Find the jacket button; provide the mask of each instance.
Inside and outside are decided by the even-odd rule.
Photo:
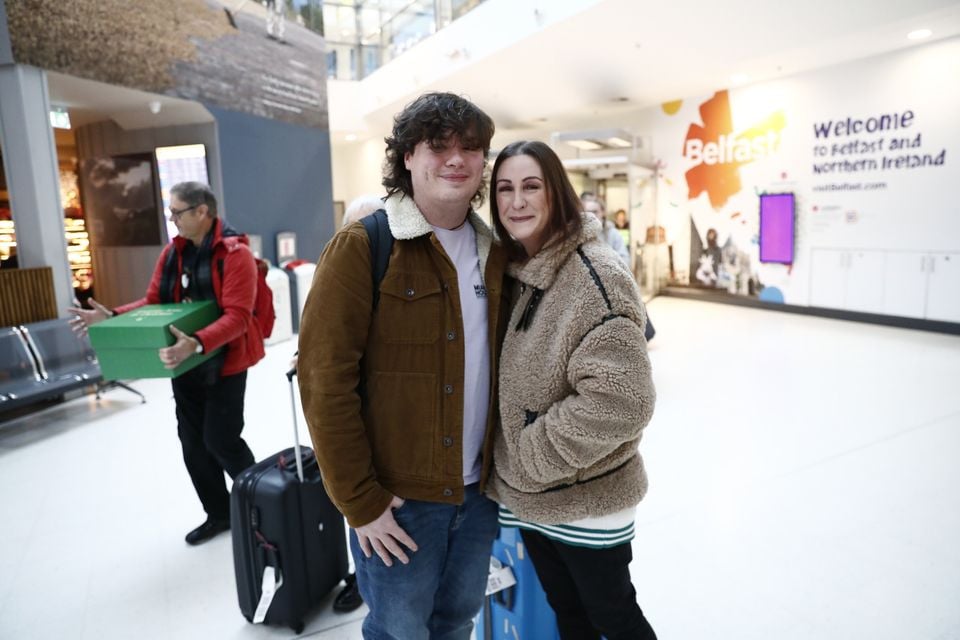
[[[453,445],[453,438],[448,436],[447,436],[443,438],[442,442],[445,447],[449,447]]]
[[[456,333],[453,331],[449,331],[446,336],[448,340],[449,341],[453,341],[456,337]]]
[[[443,496],[448,497],[452,496],[453,494],[453,490],[449,488],[445,488],[442,493],[443,493]]]
[[[408,288],[405,293],[408,298],[412,298],[415,294],[415,290],[412,288]]]
[[[444,386],[444,391],[447,395],[452,394],[454,390],[453,385],[448,384]]]

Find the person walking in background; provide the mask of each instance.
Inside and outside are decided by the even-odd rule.
[[[205,353],[224,347],[220,353],[172,380],[178,427],[185,465],[207,516],[207,520],[186,535],[186,542],[193,545],[201,543],[230,528],[229,496],[223,475],[225,470],[233,479],[256,460],[242,436],[247,369],[264,357],[263,334],[253,314],[257,285],[257,265],[245,235],[241,235],[219,218],[216,198],[209,186],[196,182],[184,182],[171,187],[169,216],[178,229],[178,235],[164,247],[156,263],[145,297],[110,311],[91,298],[92,310],[71,307],[75,326],[79,331],[116,313],[124,313],[148,304],[214,300],[223,313],[217,320],[190,336],[171,326],[177,342],[159,351],[159,357],[170,370],[195,353]]]
[[[383,198],[372,194],[366,194],[358,197],[351,201],[345,211],[342,225],[342,229],[355,222],[359,221],[383,207],[384,203]],[[363,599],[358,586],[355,572],[351,572],[344,580],[345,585],[335,599],[333,605],[335,611],[343,613],[353,611],[363,604]]]
[[[623,237],[615,225],[606,219],[606,206],[603,200],[591,192],[584,192],[581,196],[583,210],[594,215],[601,222],[602,228],[601,237],[614,251],[620,258],[623,263],[629,268],[630,264],[629,252]]]
[[[373,283],[370,244],[365,229],[354,224],[335,235],[322,253],[303,315],[299,344],[299,376],[305,414],[328,492],[351,526],[351,544],[360,591],[370,610],[363,624],[364,638],[407,638],[467,639],[484,596],[491,546],[497,531],[497,507],[481,491],[489,469],[495,411],[494,390],[505,252],[470,205],[482,202],[486,159],[494,129],[493,121],[473,103],[450,93],[426,93],[398,113],[387,143],[384,182],[388,196],[383,204],[394,243],[387,270],[378,288]]]
[[[369,193],[358,197],[351,201],[345,210],[341,228],[345,228],[382,208],[384,203],[381,197]],[[344,580],[345,585],[334,599],[333,606],[334,611],[341,613],[350,612],[358,608],[364,603],[358,587],[355,572],[351,572]],[[290,368],[296,369],[298,365],[298,353],[295,353],[290,363]]]
[[[493,167],[491,213],[499,238],[503,238],[511,259],[507,272],[516,280],[513,308],[501,352],[499,383],[500,430],[496,433],[490,495],[500,502],[500,525],[518,527],[557,620],[562,639],[654,639],[655,633],[637,603],[630,572],[636,506],[646,494],[647,478],[638,448],[641,434],[653,414],[655,395],[644,335],[645,311],[635,282],[603,240],[600,220],[584,211],[557,155],[543,142],[522,141],[509,144],[499,155]]]

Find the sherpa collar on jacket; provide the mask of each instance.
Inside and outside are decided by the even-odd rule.
[[[417,206],[413,199],[399,192],[392,195],[385,200],[384,208],[387,214],[388,222],[391,233],[396,240],[409,240],[432,233],[433,229]],[[491,229],[472,208],[468,213],[467,220],[475,229],[478,255],[481,267],[481,273],[484,273],[491,246],[493,242],[493,235]]]
[[[571,253],[579,246],[599,236],[602,229],[600,221],[592,213],[581,213],[582,227],[578,235],[567,238],[564,242],[548,242],[536,255],[524,262],[511,262],[508,266],[508,274],[526,284],[542,290],[548,289],[553,283],[560,268],[565,262]]]

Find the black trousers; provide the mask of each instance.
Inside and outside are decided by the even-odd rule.
[[[233,478],[255,462],[254,456],[241,435],[244,424],[243,413],[247,372],[224,377],[206,375],[200,366],[172,380],[178,424],[178,434],[181,442],[184,462],[202,505],[209,517],[217,519],[229,519],[229,496],[223,474],[224,470]]]
[[[632,554],[631,543],[626,543],[604,549],[596,549],[573,546],[554,541],[534,531],[521,529],[522,538],[545,591],[549,603],[557,615],[560,636],[564,640],[599,640],[601,635],[608,640],[656,640],[656,635],[637,603],[629,571]]]

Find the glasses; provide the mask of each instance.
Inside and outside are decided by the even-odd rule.
[[[184,214],[190,211],[195,209],[201,205],[197,204],[192,206],[177,210],[176,210],[171,207],[169,210],[169,212],[171,219],[176,219],[180,217]]]

